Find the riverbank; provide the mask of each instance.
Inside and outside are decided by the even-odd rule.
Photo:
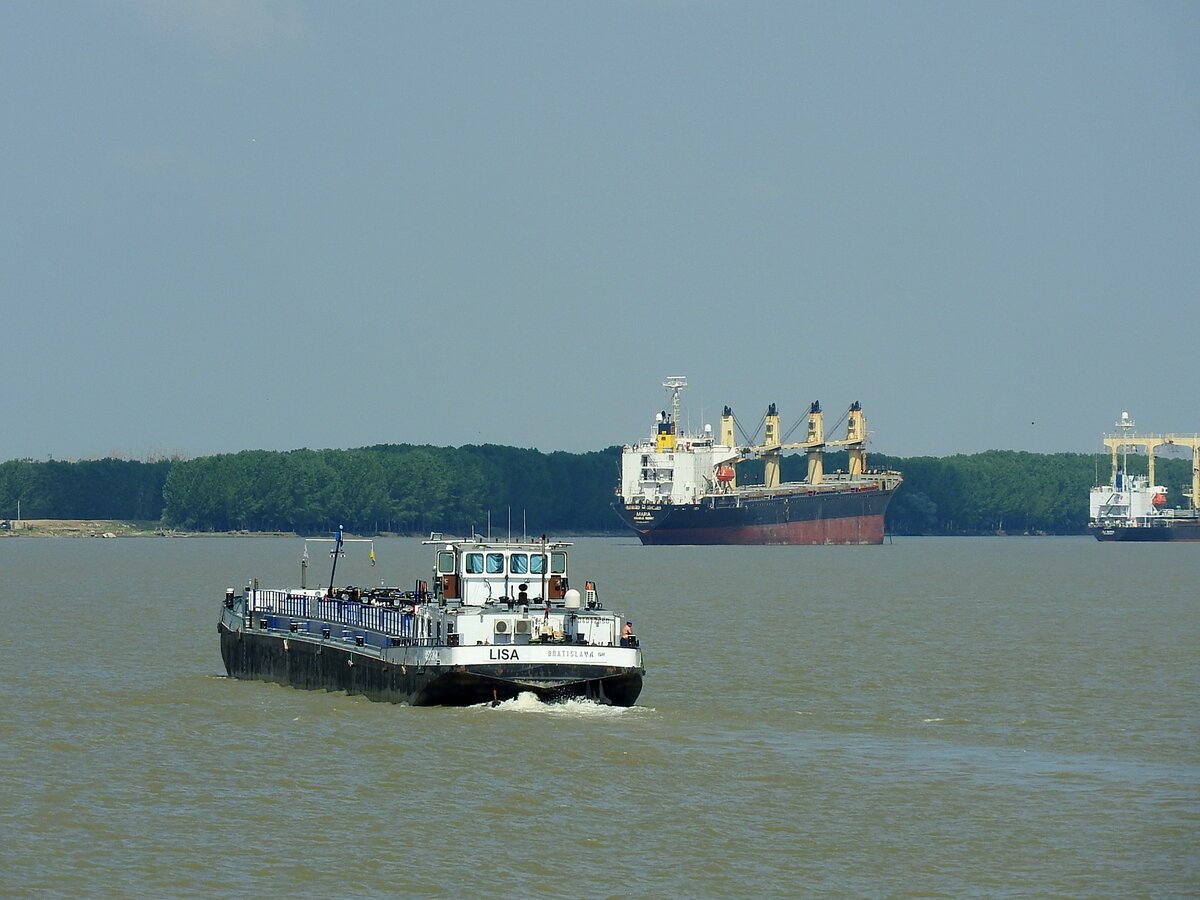
[[[126,537],[185,537],[201,534],[208,536],[246,536],[252,534],[259,536],[295,536],[289,532],[253,532],[245,531],[223,532],[190,532],[164,528],[159,522],[97,519],[24,519],[6,521],[0,531],[0,537],[58,537],[111,539]]]
[[[227,536],[232,537],[300,537],[299,533],[288,531],[258,531],[242,530],[218,532],[210,531],[187,531],[164,528],[160,522],[99,519],[25,519],[21,520],[0,520],[0,537],[65,537],[88,538],[151,537],[190,537],[194,536],[215,537]],[[404,538],[427,539],[429,533],[407,534],[388,532],[362,535],[346,532],[346,537]],[[620,532],[575,532],[557,537],[566,538],[591,537],[626,537],[629,533]],[[315,536],[326,537],[330,532],[318,532]]]
[[[6,521],[0,532],[0,537],[77,537],[110,538],[136,536],[162,536],[174,533],[162,529],[160,523],[99,519],[23,519]]]
[[[99,519],[24,519],[20,520],[0,520],[0,537],[58,537],[110,539],[125,537],[262,537],[298,537],[297,532],[283,531],[259,531],[241,530],[217,532],[213,531],[190,531],[165,528],[160,522]],[[401,535],[386,533],[374,537],[427,537],[427,535]],[[321,532],[319,536],[327,536],[328,532]],[[346,537],[353,536],[347,531]]]

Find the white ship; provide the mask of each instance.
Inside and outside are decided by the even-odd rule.
[[[1104,444],[1112,450],[1111,483],[1093,487],[1090,492],[1089,511],[1089,528],[1099,541],[1163,542],[1168,541],[1200,541],[1200,512],[1197,508],[1197,499],[1200,495],[1200,435],[1138,435],[1132,433],[1134,423],[1124,411],[1116,426],[1122,433],[1104,437]],[[1191,447],[1193,458],[1193,477],[1190,508],[1176,509],[1168,507],[1167,488],[1155,483],[1155,450],[1164,446]],[[1146,449],[1148,457],[1147,475],[1129,475],[1128,470],[1128,452],[1131,447]]]
[[[276,682],[300,688],[343,691],[379,700],[416,705],[467,705],[508,700],[527,692],[547,701],[581,697],[616,706],[632,706],[640,693],[644,672],[641,648],[630,621],[602,604],[595,582],[586,582],[582,592],[568,585],[568,543],[545,540],[500,541],[444,538],[436,534],[423,543],[434,549],[433,581],[417,580],[412,590],[391,587],[307,589],[301,588],[262,588],[252,581],[241,594],[227,589],[218,626],[223,660],[230,677]],[[331,584],[347,541],[339,531],[333,540]]]
[[[857,401],[846,412],[846,439],[826,440],[820,402],[809,405],[806,440],[788,443],[780,428],[780,417],[774,403],[769,406],[763,421],[764,437],[762,444],[736,445],[733,410],[725,406],[717,438],[709,424],[696,434],[679,430],[679,399],[687,379],[675,375],[663,383],[671,398],[671,411],[658,412],[649,438],[623,448],[616,511],[644,544],[881,544],[884,539],[884,511],[902,480],[899,472],[870,470],[867,466],[865,417]],[[803,450],[807,457],[807,475],[802,482],[780,482],[782,451]],[[750,456],[763,459],[764,484],[740,486],[736,466]],[[824,467],[825,449],[843,449],[848,450],[848,472],[827,472]]]

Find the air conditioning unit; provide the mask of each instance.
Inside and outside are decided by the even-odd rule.
[[[531,621],[527,619],[517,619],[514,624],[515,625],[514,632],[516,634],[527,634],[525,635],[532,634]]]
[[[504,619],[497,619],[494,624],[494,632],[498,634],[506,634],[509,630],[509,622]]]

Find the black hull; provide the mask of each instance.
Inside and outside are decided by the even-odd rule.
[[[230,677],[272,682],[310,690],[340,691],[374,700],[418,706],[464,706],[512,699],[523,693],[533,693],[543,700],[591,699],[617,706],[632,706],[642,689],[642,672],[610,666],[575,665],[571,666],[510,663],[485,666],[435,666],[403,665],[333,643],[304,640],[272,633],[230,629],[223,623],[218,625],[223,662]]]
[[[771,495],[716,495],[690,505],[646,504],[616,502],[616,511],[626,525],[638,534],[643,544],[765,544],[788,545],[849,544],[882,544],[884,537],[884,515],[895,489],[867,489],[815,492],[805,490],[777,492]]]
[[[1098,541],[1107,542],[1200,542],[1200,522],[1189,522],[1168,525],[1129,527],[1131,526],[1092,526],[1093,533]]]

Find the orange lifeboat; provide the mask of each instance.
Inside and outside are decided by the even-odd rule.
[[[1152,504],[1156,507],[1160,507],[1165,506],[1167,499],[1165,493],[1161,492],[1155,494],[1152,500]]]
[[[732,482],[735,477],[735,471],[733,467],[725,465],[720,465],[716,472],[716,478],[719,483],[726,484]]]

